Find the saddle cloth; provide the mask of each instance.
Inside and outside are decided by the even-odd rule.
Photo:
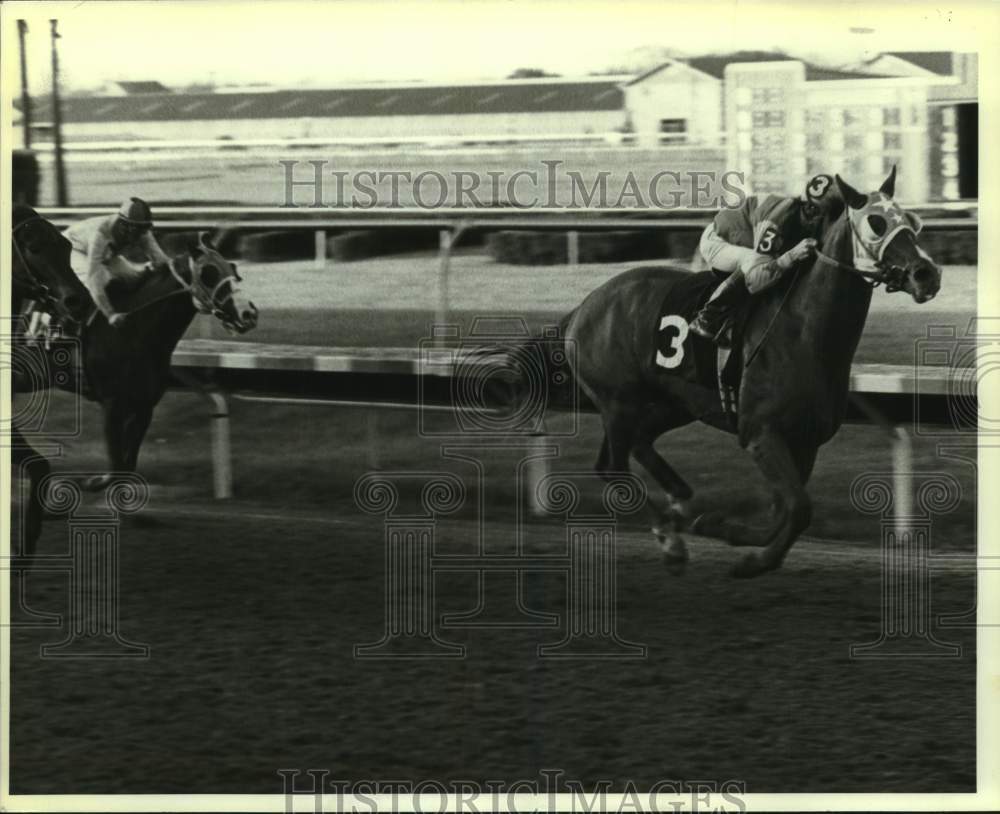
[[[723,279],[716,271],[706,271],[683,276],[664,296],[655,328],[656,333],[654,366],[662,373],[679,376],[704,387],[718,390],[723,411],[735,422],[738,406],[738,395],[742,372],[742,345],[743,329],[750,310],[744,306],[734,316],[730,323],[731,347],[726,349],[718,348],[713,342],[689,331],[688,324],[704,305]]]

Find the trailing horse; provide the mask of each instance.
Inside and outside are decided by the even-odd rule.
[[[864,327],[874,286],[884,282],[888,291],[905,290],[919,304],[931,299],[940,288],[941,271],[915,241],[920,222],[893,202],[895,168],[878,191],[864,196],[837,176],[836,185],[846,204],[840,215],[823,218],[818,254],[807,268],[803,263],[774,287],[756,296],[742,322],[742,374],[732,393],[736,405],[732,415],[720,397],[714,346],[687,331],[687,322],[712,289],[712,271],[699,274],[668,267],[635,269],[622,273],[592,292],[564,321],[566,342],[574,345],[577,384],[601,412],[606,434],[596,468],[604,474],[628,470],[630,454],[653,477],[666,494],[666,508],[654,509],[654,528],[669,566],[679,571],[688,556],[681,532],[688,529],[724,538],[733,545],[760,546],[736,566],[734,575],[748,578],[779,567],[792,544],[811,521],[811,504],[806,488],[819,447],[835,435],[845,415],[852,361]],[[737,435],[740,445],[748,450],[775,495],[775,518],[772,526],[760,534],[711,513],[691,522],[691,488],[653,447],[659,435],[696,420]]]
[[[109,287],[109,296],[116,308],[129,316],[120,324],[112,327],[99,311],[82,332],[82,369],[85,381],[84,395],[102,406],[105,438],[109,461],[109,473],[87,480],[87,488],[105,487],[114,472],[135,472],[141,444],[151,421],[153,411],[170,383],[171,355],[197,313],[211,314],[232,332],[244,333],[256,327],[258,313],[252,302],[244,299],[236,288],[241,279],[234,264],[225,259],[203,235],[190,253],[176,257],[169,264],[158,267],[133,291],[114,290],[114,282]]]
[[[78,325],[85,321],[94,307],[88,291],[75,274],[70,264],[71,245],[52,224],[42,218],[29,206],[15,205],[12,219],[12,312],[18,315],[30,300],[39,308],[70,326]],[[38,486],[51,469],[48,460],[29,444],[16,424],[15,420],[10,421],[12,464],[23,471],[29,483],[29,491],[22,523],[22,545],[11,549],[17,554],[31,556],[41,531],[42,511]],[[13,390],[20,393],[33,388],[26,371],[39,372],[33,360],[27,357],[29,351],[22,332],[23,326],[15,325],[13,341]]]

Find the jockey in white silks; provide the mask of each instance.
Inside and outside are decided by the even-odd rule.
[[[125,314],[116,312],[107,295],[106,288],[112,279],[122,280],[131,288],[135,287],[151,269],[152,265],[169,263],[170,259],[161,248],[152,234],[152,212],[144,200],[133,197],[125,201],[116,214],[86,219],[70,226],[64,234],[72,243],[71,265],[91,293],[95,303],[105,315],[111,325],[117,325],[125,318]],[[143,256],[148,265],[138,266],[125,258],[124,253]]]

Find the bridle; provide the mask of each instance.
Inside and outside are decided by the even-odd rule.
[[[189,283],[175,267],[176,258],[168,265],[172,275],[182,289],[183,293],[188,293],[192,298],[197,310],[203,314],[208,314],[220,320],[225,327],[230,328],[236,327],[228,317],[225,307],[233,302],[236,293],[235,284],[240,279],[237,274],[229,275],[222,275],[219,281],[210,289],[202,283],[200,275],[196,272],[194,259],[189,254],[188,259],[191,276]],[[217,299],[219,291],[224,286],[228,286],[228,292],[222,300]]]
[[[77,323],[79,321],[61,307],[60,302],[53,294],[52,289],[46,282],[41,279],[27,258],[23,249],[18,240],[18,231],[28,225],[34,223],[41,223],[56,231],[54,226],[40,216],[34,215],[23,220],[12,228],[12,241],[14,248],[24,272],[28,276],[27,285],[21,280],[21,285],[28,289],[28,296],[47,306],[46,311],[60,313],[61,317]]]
[[[875,270],[858,268],[854,265],[844,263],[828,255],[817,249],[815,253],[817,258],[842,270],[850,272],[858,276],[873,289],[884,284],[886,292],[891,293],[902,290],[907,274],[907,269],[894,263],[889,263],[879,257],[879,253],[873,250],[860,236],[848,210],[844,212],[852,234],[853,244],[861,246],[868,255]],[[915,240],[916,232],[909,224],[903,224],[883,236],[878,245],[884,250],[896,235],[903,231],[909,231]]]
[[[36,222],[45,222],[41,217],[36,215],[24,220],[12,228],[12,241],[15,251],[28,278],[28,283],[27,287],[33,295],[49,304],[55,304],[55,300],[48,285],[40,279],[25,255],[23,250],[18,241],[18,231],[27,225]]]

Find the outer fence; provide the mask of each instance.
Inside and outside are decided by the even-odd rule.
[[[548,210],[448,208],[428,209],[399,208],[358,210],[315,209],[307,207],[157,207],[157,229],[169,230],[227,229],[251,232],[277,229],[314,231],[314,263],[318,270],[327,266],[327,231],[339,229],[388,229],[404,227],[439,230],[439,263],[436,323],[441,324],[448,322],[451,252],[463,234],[472,229],[514,229],[566,231],[568,266],[579,264],[579,231],[597,231],[617,229],[687,231],[704,228],[716,211],[707,209],[625,210],[618,208],[585,208]],[[955,217],[926,219],[923,227],[930,231],[970,231],[978,228],[976,203],[922,203],[910,209],[955,212]],[[60,227],[68,226],[81,218],[108,213],[108,207],[40,208],[39,213]]]
[[[173,357],[174,372],[181,380],[201,390],[212,406],[213,470],[216,497],[225,498],[232,496],[232,468],[228,402],[229,394],[221,386],[204,387],[193,372],[243,371],[244,375],[233,397],[250,401],[337,407],[367,407],[370,448],[377,444],[377,409],[456,409],[454,405],[422,405],[412,397],[395,400],[354,398],[315,396],[297,387],[294,395],[278,392],[268,374],[280,371],[335,376],[374,374],[414,377],[427,376],[450,378],[459,373],[457,363],[435,360],[429,363],[422,349],[404,348],[364,349],[187,340],[181,342]],[[913,407],[916,399],[944,402],[953,395],[955,371],[947,367],[920,367],[890,365],[854,365],[850,383],[852,401],[866,419],[884,428],[892,444],[893,470],[898,474],[899,486],[894,511],[901,524],[910,516],[912,500],[908,480],[901,475],[912,470],[910,435],[886,417],[895,399],[908,399]],[[548,474],[544,467],[533,469],[528,490],[529,504],[538,482]],[[547,438],[539,432],[533,442],[543,446]]]

